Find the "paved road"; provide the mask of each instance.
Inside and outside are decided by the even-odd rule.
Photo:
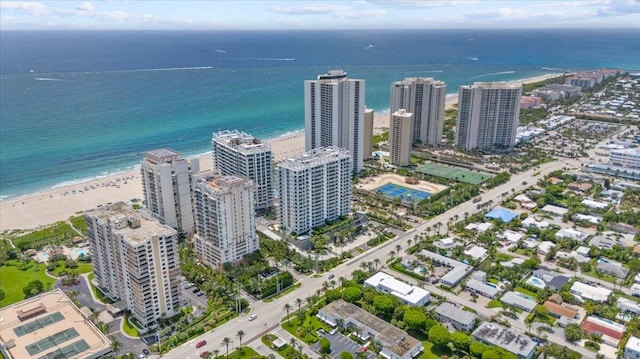
[[[173,350],[163,357],[181,359],[190,359],[199,358],[200,352],[218,349],[223,354],[226,350],[222,342],[223,338],[227,337],[233,340],[233,348],[240,343],[235,334],[242,329],[246,334],[242,344],[250,344],[249,337],[259,341],[261,335],[265,334],[272,328],[278,328],[280,319],[286,314],[284,307],[287,302],[297,309],[296,298],[304,299],[321,288],[323,282],[327,280],[327,275],[316,278],[305,277],[300,280],[301,284],[300,288],[272,302],[267,303],[261,302],[253,302],[251,314],[257,314],[257,319],[253,321],[248,321],[248,315],[244,315],[229,322]],[[405,247],[408,239],[412,239],[418,234],[438,223],[445,224],[457,214],[459,219],[466,212],[470,214],[477,212],[477,204],[470,200],[418,226],[375,248],[364,253],[332,270],[336,279],[342,277],[349,278],[354,269],[358,269],[361,262],[368,262],[378,258],[383,264],[388,257],[388,253],[398,245]],[[497,205],[501,200],[501,193],[523,190],[523,180],[532,185],[539,178],[550,172],[567,167],[564,163],[557,161],[541,164],[537,169],[532,169],[520,174],[513,175],[510,181],[483,194],[483,201],[493,200]],[[206,340],[208,344],[199,349],[195,349],[195,344],[202,340]],[[468,303],[470,307],[475,308],[475,303]],[[518,324],[524,328],[524,323]],[[520,326],[513,325],[514,329]]]

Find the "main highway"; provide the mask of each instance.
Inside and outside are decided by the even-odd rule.
[[[188,359],[199,358],[201,352],[217,350],[223,355],[226,351],[226,347],[222,343],[224,337],[232,338],[233,344],[228,347],[230,352],[241,343],[235,334],[241,329],[245,334],[241,344],[250,346],[253,341],[260,341],[261,336],[278,327],[281,319],[286,313],[284,307],[288,302],[292,307],[291,311],[297,310],[296,298],[304,299],[315,293],[322,288],[323,282],[327,281],[327,274],[317,277],[304,277],[300,279],[301,286],[296,290],[270,302],[257,301],[251,304],[251,311],[220,326],[188,342],[164,355],[165,358]],[[477,204],[469,200],[450,210],[429,220],[413,229],[403,233],[383,244],[353,258],[330,271],[337,279],[341,277],[350,278],[353,271],[359,268],[360,263],[373,261],[377,258],[384,264],[388,258],[388,253],[398,244],[405,248],[408,239],[412,239],[419,234],[438,223],[444,225],[457,214],[459,220],[465,212],[471,214],[477,212]],[[508,182],[501,185],[482,194],[483,202],[491,200],[496,204],[500,203],[503,194],[521,190],[527,186],[522,183],[534,184],[542,176],[568,166],[564,163],[559,161],[552,161],[513,176]],[[485,308],[476,308],[475,303],[462,303],[462,299],[450,293],[447,298],[455,302],[474,308],[483,316],[490,315]],[[512,327],[524,332],[526,327],[522,321],[512,321]],[[432,290],[434,294],[443,294],[440,291],[426,283],[425,288]],[[550,336],[551,340],[564,344],[564,338],[560,337]],[[204,339],[208,343],[200,348],[195,348],[196,344]],[[584,348],[572,346],[572,349],[582,352]],[[257,319],[250,321],[249,315],[256,314]],[[586,351],[583,355],[590,353]]]

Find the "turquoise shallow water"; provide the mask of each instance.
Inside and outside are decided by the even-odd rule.
[[[377,111],[388,109],[390,82],[412,76],[434,77],[447,83],[449,93],[456,93],[458,86],[476,81],[507,81],[561,71],[606,67],[640,69],[640,30],[585,31],[581,30],[551,31],[547,30],[505,31],[440,30],[434,31],[217,32],[0,32],[0,197],[4,198],[44,189],[69,181],[75,181],[131,168],[139,162],[143,151],[168,146],[189,155],[209,151],[211,131],[238,128],[263,139],[302,129],[304,125],[303,81],[333,68],[343,68],[352,78],[366,79],[366,104]]]

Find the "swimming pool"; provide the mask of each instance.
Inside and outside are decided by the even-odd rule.
[[[404,200],[408,200],[412,202],[417,202],[430,197],[432,194],[425,191],[413,189],[401,186],[392,183],[388,183],[384,185],[375,189],[374,191],[378,192],[387,197],[394,198],[399,198]]]
[[[546,284],[541,279],[532,276],[525,282],[536,287],[541,288],[545,288],[546,286]]]
[[[77,256],[85,255],[83,256],[85,256],[89,254],[87,250],[85,249],[76,249],[75,252]]]

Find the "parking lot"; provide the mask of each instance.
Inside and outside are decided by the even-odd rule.
[[[330,341],[331,345],[331,352],[329,356],[334,359],[338,359],[341,353],[346,351],[354,354],[360,352],[363,348],[362,346],[347,337],[341,333],[337,332],[333,334],[318,332],[319,336],[326,338]],[[316,352],[320,352],[319,343],[318,341],[311,346]],[[375,359],[376,355],[372,353],[367,351],[365,353],[368,359]]]
[[[202,292],[200,292],[198,288],[187,282],[183,281],[180,285],[181,296],[182,300],[182,305],[189,305],[194,307],[194,316],[198,316],[197,310],[198,306],[202,306],[203,308],[207,308],[207,303],[208,297]]]

